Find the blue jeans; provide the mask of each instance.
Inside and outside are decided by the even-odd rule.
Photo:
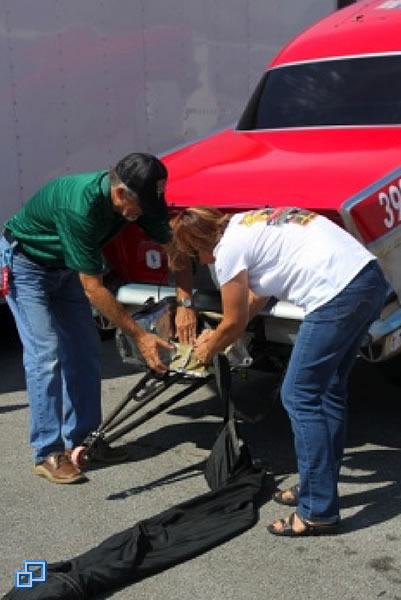
[[[14,316],[23,347],[23,358],[30,409],[30,442],[34,449],[34,460],[39,463],[50,454],[81,444],[87,434],[101,423],[101,385],[99,352],[100,344],[89,303],[84,292],[77,272],[69,269],[56,269],[38,265],[17,251],[13,253],[9,293],[6,300]],[[0,266],[4,250],[11,246],[2,236],[0,240]]]
[[[350,282],[344,290],[327,303],[307,315],[300,327],[282,387],[282,402],[290,418],[295,442],[295,449],[300,480],[300,489],[297,511],[301,517],[314,522],[337,522],[340,517],[340,510],[337,483],[345,443],[346,420],[347,380],[361,343],[371,323],[379,314],[384,302],[387,285],[377,261],[372,261]]]

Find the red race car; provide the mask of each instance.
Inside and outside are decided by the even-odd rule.
[[[236,125],[161,157],[169,170],[167,197],[173,211],[190,205],[209,204],[229,212],[271,206],[299,206],[321,213],[348,229],[379,257],[390,282],[388,300],[381,319],[372,325],[369,337],[361,351],[370,361],[385,361],[387,369],[397,371],[394,358],[401,350],[401,167],[401,1],[385,0],[362,0],[324,18],[296,37],[281,50],[268,66]],[[174,292],[173,281],[169,278],[165,256],[158,246],[145,238],[131,235],[128,227],[107,252],[110,261],[129,284],[119,289],[118,298],[125,304],[140,305],[151,295],[157,299]],[[303,315],[299,308],[284,302],[267,306],[263,314],[265,341],[273,347],[292,344]],[[201,293],[214,286],[210,279],[200,272],[196,287]]]

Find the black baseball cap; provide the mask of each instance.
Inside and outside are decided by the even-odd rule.
[[[164,192],[165,184],[168,174],[166,167],[157,157],[151,154],[143,153],[131,153],[120,160],[117,164],[114,170],[121,182],[125,184],[129,189],[137,194],[139,203],[144,216],[157,219],[168,219],[168,212]]]

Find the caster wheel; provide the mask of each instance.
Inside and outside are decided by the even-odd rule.
[[[87,457],[86,453],[88,449],[86,446],[79,446],[75,448],[74,448],[71,455],[71,462],[77,467],[81,469],[87,466],[89,462],[89,458]]]

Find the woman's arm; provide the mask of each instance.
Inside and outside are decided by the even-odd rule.
[[[214,354],[224,349],[242,335],[245,329],[249,319],[249,308],[248,299],[249,295],[248,284],[248,274],[247,270],[243,270],[235,277],[221,287],[221,291],[223,307],[223,319],[215,330],[209,335],[207,340],[203,340],[201,335],[195,345],[195,354],[197,358],[201,363],[206,364],[210,362]]]
[[[248,302],[249,308],[249,321],[255,317],[266,305],[270,297],[257,296],[252,290],[249,290]]]

